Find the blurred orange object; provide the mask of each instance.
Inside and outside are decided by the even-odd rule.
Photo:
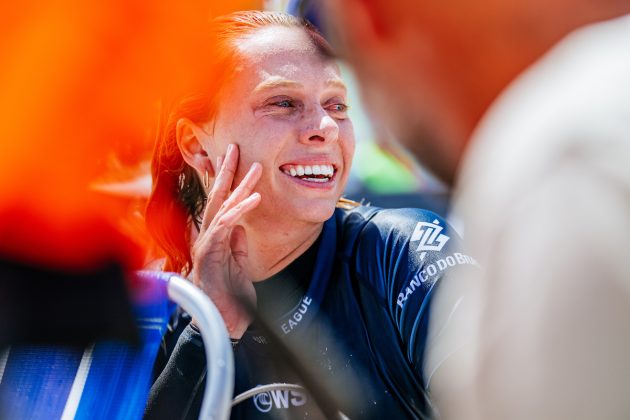
[[[259,8],[261,1],[216,1],[185,0],[156,2],[151,0],[106,0],[86,2],[48,0],[4,4],[0,16],[0,130],[3,136],[0,142],[0,256],[23,261],[69,268],[93,264],[99,260],[114,258],[129,267],[140,267],[141,253],[119,233],[112,220],[119,210],[100,194],[88,193],[88,186],[103,170],[103,163],[107,154],[118,149],[128,154],[139,153],[152,147],[151,128],[155,121],[160,97],[185,87],[191,77],[212,77],[211,74],[195,75],[195,64],[204,58],[198,56],[193,34],[213,15],[243,8]]]

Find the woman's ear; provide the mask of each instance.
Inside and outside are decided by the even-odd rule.
[[[209,156],[204,144],[208,144],[211,140],[210,135],[205,132],[202,128],[187,118],[181,118],[177,121],[176,128],[176,138],[178,147],[183,158],[186,163],[197,170],[201,175],[208,171],[208,176],[214,177],[214,168],[212,160]]]

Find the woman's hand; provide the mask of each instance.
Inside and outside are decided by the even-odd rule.
[[[256,305],[256,296],[252,281],[246,272],[248,253],[246,234],[242,226],[237,225],[245,213],[255,208],[260,203],[261,197],[259,193],[252,192],[262,173],[262,166],[258,163],[253,164],[240,184],[230,193],[235,174],[238,166],[239,155],[238,146],[230,144],[224,159],[219,158],[217,162],[218,174],[208,197],[199,233],[192,249],[193,268],[192,272],[193,282],[209,296],[221,314],[231,338],[240,338],[251,322],[250,315],[240,302],[245,299],[251,305]]]

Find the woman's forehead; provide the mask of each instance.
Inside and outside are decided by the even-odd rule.
[[[241,81],[252,88],[261,83],[271,80],[284,79],[290,81],[297,81],[303,84],[320,84],[336,78],[341,82],[339,69],[334,61],[321,54],[303,29],[273,26],[258,30],[239,42],[239,53],[241,61],[237,68],[237,74],[240,74]]]
[[[237,46],[241,55],[253,61],[263,59],[267,56],[287,52],[313,54],[314,56],[318,54],[317,50],[311,39],[304,29],[295,27],[288,27],[277,25],[273,25],[258,29],[243,37],[237,42]]]

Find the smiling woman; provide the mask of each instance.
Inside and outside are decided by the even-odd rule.
[[[424,383],[429,379],[421,363],[426,341],[428,295],[438,280],[458,266],[471,266],[473,260],[453,257],[458,246],[455,233],[436,215],[422,210],[384,210],[356,206],[347,210],[338,207],[350,170],[355,144],[352,124],[347,114],[346,89],[326,40],[305,21],[281,13],[239,12],[213,22],[207,50],[189,64],[208,76],[187,92],[169,102],[153,159],[154,188],[147,210],[148,225],[167,256],[164,269],[184,273],[210,297],[220,311],[235,345],[236,376],[235,395],[265,383],[300,382],[284,361],[274,357],[269,337],[255,324],[240,302],[248,300],[286,343],[295,346],[310,366],[322,367],[321,380],[332,393],[342,396],[341,410],[351,417],[422,416],[431,414]],[[180,322],[178,331],[167,338],[166,353],[147,408],[147,417],[162,418],[196,417],[199,409],[200,385],[205,376],[202,345],[193,323]],[[232,418],[250,418],[282,415],[297,418],[318,416],[318,407],[305,394],[293,405],[287,394],[261,410],[258,398],[234,407]],[[454,261],[431,274],[425,268],[442,261]]]

